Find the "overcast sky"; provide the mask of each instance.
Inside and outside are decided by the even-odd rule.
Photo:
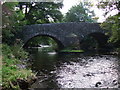
[[[61,11],[63,14],[67,13],[68,10],[73,6],[77,4],[81,1],[86,1],[84,0],[63,0],[63,5],[64,5],[62,9],[61,10]],[[99,17],[98,22],[103,22],[105,19],[104,15],[103,17],[103,13],[104,11],[100,9],[99,9],[95,6],[91,9],[93,9],[96,15],[96,17]],[[92,4],[95,4],[93,5],[97,4],[97,0],[88,0],[92,2]],[[113,11],[111,14],[113,15],[117,13],[117,11]]]

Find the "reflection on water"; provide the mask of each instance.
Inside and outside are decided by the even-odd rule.
[[[118,64],[118,57],[112,56],[112,55],[86,56],[79,54],[48,54],[37,52],[35,52],[30,55],[32,56],[32,60],[30,61],[31,67],[33,70],[33,71],[37,72],[38,78],[37,82],[34,84],[33,84],[32,88],[99,88],[117,88],[119,87],[118,78],[119,73]]]

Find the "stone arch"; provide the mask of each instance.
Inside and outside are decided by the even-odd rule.
[[[89,36],[91,36],[95,39],[96,39],[100,46],[101,47],[105,47],[107,43],[108,39],[108,36],[103,33],[99,32],[93,32],[95,33],[90,33]]]
[[[85,36],[84,36],[83,40],[85,37],[91,37],[97,41],[99,49],[100,48],[104,48],[108,47],[108,42],[107,44],[108,38],[107,34],[106,36],[105,33],[99,32],[93,32],[91,33],[90,33]],[[82,45],[83,41],[82,39],[80,43],[81,43]]]
[[[53,35],[45,34],[37,34],[39,35],[35,35],[31,37],[25,42],[24,43],[23,47],[26,47],[26,44],[33,38],[40,36],[46,36],[52,38],[57,44],[59,49],[65,48],[64,47],[64,46],[62,42],[61,42],[59,38]]]

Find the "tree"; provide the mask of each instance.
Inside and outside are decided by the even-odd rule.
[[[2,13],[3,21],[2,19],[3,27],[2,29],[3,33],[2,31],[3,38],[3,42],[11,44],[14,43],[10,41],[14,41],[12,40],[16,38],[16,33],[18,33],[19,27],[20,26],[22,26],[28,24],[36,24],[49,23],[60,22],[62,18],[62,15],[60,11],[59,10],[62,6],[62,4],[61,3],[47,2],[21,2],[17,3],[16,1],[16,3],[10,2],[6,2],[2,5],[3,9],[2,7]]]
[[[25,17],[24,19],[27,20],[27,24],[37,24],[48,23],[61,22],[63,16],[62,15],[62,14],[59,9],[62,8],[62,3],[47,2],[34,2],[30,3],[32,2],[27,3],[29,2],[26,3],[20,2],[19,5],[20,10],[23,10],[24,9],[23,6],[25,6]]]
[[[117,45],[118,46],[120,46],[120,19],[119,21],[120,17],[120,1],[118,0],[110,1],[106,0],[105,2],[99,2],[98,7],[104,9],[102,10],[106,10],[105,11],[104,15],[107,16],[110,12],[114,10],[118,10],[118,14],[117,12],[116,15],[112,16],[110,16],[105,20],[107,21],[104,21],[101,25],[104,29],[108,30],[108,35],[109,33],[110,37],[109,41]]]
[[[86,2],[81,3],[83,2],[81,2],[77,5],[72,7],[66,14],[64,21],[71,22],[92,22],[96,21],[91,18],[95,16],[93,11],[90,11],[88,8],[90,7],[90,3]]]
[[[108,35],[110,35],[109,42],[111,42],[115,44],[115,46],[120,46],[120,22],[119,17],[120,19],[120,14],[116,14],[118,15],[111,16],[106,19],[106,21],[101,24],[102,28],[106,29],[108,31]]]
[[[110,16],[105,20],[107,21],[105,21],[101,24],[102,28],[106,29],[108,31],[108,35],[110,35],[109,42],[113,43],[113,45],[117,48],[119,48],[119,49],[117,49],[120,54],[120,0],[119,2],[119,0],[115,0],[111,1],[112,0],[107,0],[103,2],[99,2],[98,7],[104,9],[102,10],[106,10],[105,11],[104,15],[107,16],[111,11],[116,10],[119,12],[115,14],[117,15]]]
[[[114,10],[118,10],[118,14],[120,14],[120,1],[118,0],[104,0],[106,1],[100,0],[102,1],[99,1],[97,5],[99,9],[100,8],[103,9],[105,11],[104,16],[107,16],[110,12]]]
[[[15,10],[16,5],[18,5],[18,3],[16,2],[5,2],[2,6],[2,35],[3,43],[11,44],[15,43],[13,42],[15,38],[15,33],[17,33],[19,28],[18,27],[23,25],[27,23],[26,22],[25,19],[23,22],[22,19],[24,18],[24,14],[19,10],[17,9]]]

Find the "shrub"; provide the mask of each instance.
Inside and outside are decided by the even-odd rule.
[[[15,45],[11,47],[12,52],[15,57],[15,58],[20,59],[24,59],[28,58],[28,53],[19,45]]]
[[[27,78],[34,75],[31,70],[23,69],[16,67],[18,66],[16,65],[21,63],[19,59],[23,58],[27,58],[25,57],[27,56],[25,51],[18,46],[17,45],[14,49],[12,46],[12,48],[6,44],[1,45],[3,46],[2,49],[3,54],[2,61],[3,62],[2,69],[2,85],[3,89],[7,90],[11,88],[12,88],[12,90],[16,89],[16,90],[20,89],[20,88],[17,82],[17,79],[22,79],[27,80]]]

